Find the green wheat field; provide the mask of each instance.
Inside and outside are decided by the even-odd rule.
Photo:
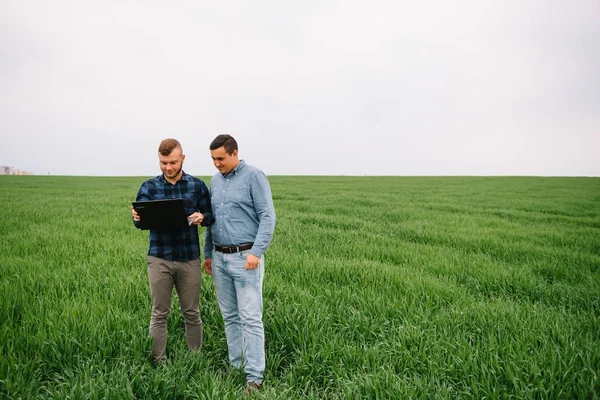
[[[266,275],[264,285],[267,368],[263,390],[251,397],[270,399],[599,399],[600,391],[600,178],[476,177],[296,177],[270,176],[278,222],[273,242],[266,256]],[[242,397],[243,373],[229,370],[223,324],[216,301],[212,278],[204,273],[200,308],[205,330],[202,352],[190,353],[186,347],[183,322],[175,292],[169,324],[168,365],[154,369],[148,332],[150,301],[145,260],[148,233],[132,227],[129,208],[144,177],[90,177],[0,176],[0,398],[111,399],[233,399]]]

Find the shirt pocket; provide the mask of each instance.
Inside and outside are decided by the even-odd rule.
[[[199,211],[198,203],[198,199],[195,193],[191,192],[192,193],[185,193],[183,197],[184,207],[188,215],[189,215],[196,211]]]
[[[252,204],[252,199],[250,189],[248,184],[243,186],[237,187],[229,189],[226,197],[228,202],[239,204]]]

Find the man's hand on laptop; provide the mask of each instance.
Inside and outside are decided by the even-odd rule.
[[[139,222],[140,220],[140,218],[133,206],[131,206],[131,208],[132,216],[134,221]]]
[[[203,214],[202,214],[198,212],[195,212],[189,216],[188,217],[188,221],[189,225],[200,225],[203,220],[204,217]]]

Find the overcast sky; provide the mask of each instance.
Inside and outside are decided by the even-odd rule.
[[[208,146],[217,133],[230,133],[239,141],[240,157],[271,175],[487,175],[600,176],[600,2],[596,0],[331,1],[323,0],[213,1],[87,0],[0,0],[0,164],[39,174],[149,176],[159,174],[157,148],[162,138],[173,137],[181,141],[187,158],[183,169],[197,176],[214,174]]]

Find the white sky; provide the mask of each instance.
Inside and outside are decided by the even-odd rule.
[[[208,145],[218,133],[232,133],[240,145],[240,157],[271,175],[571,175],[600,176],[600,2],[596,0],[519,0],[407,1],[305,0],[301,1],[101,0],[0,0],[0,165],[51,175],[159,175],[157,147],[161,139],[173,136],[181,141],[187,158],[184,169],[195,175],[213,175]]]

